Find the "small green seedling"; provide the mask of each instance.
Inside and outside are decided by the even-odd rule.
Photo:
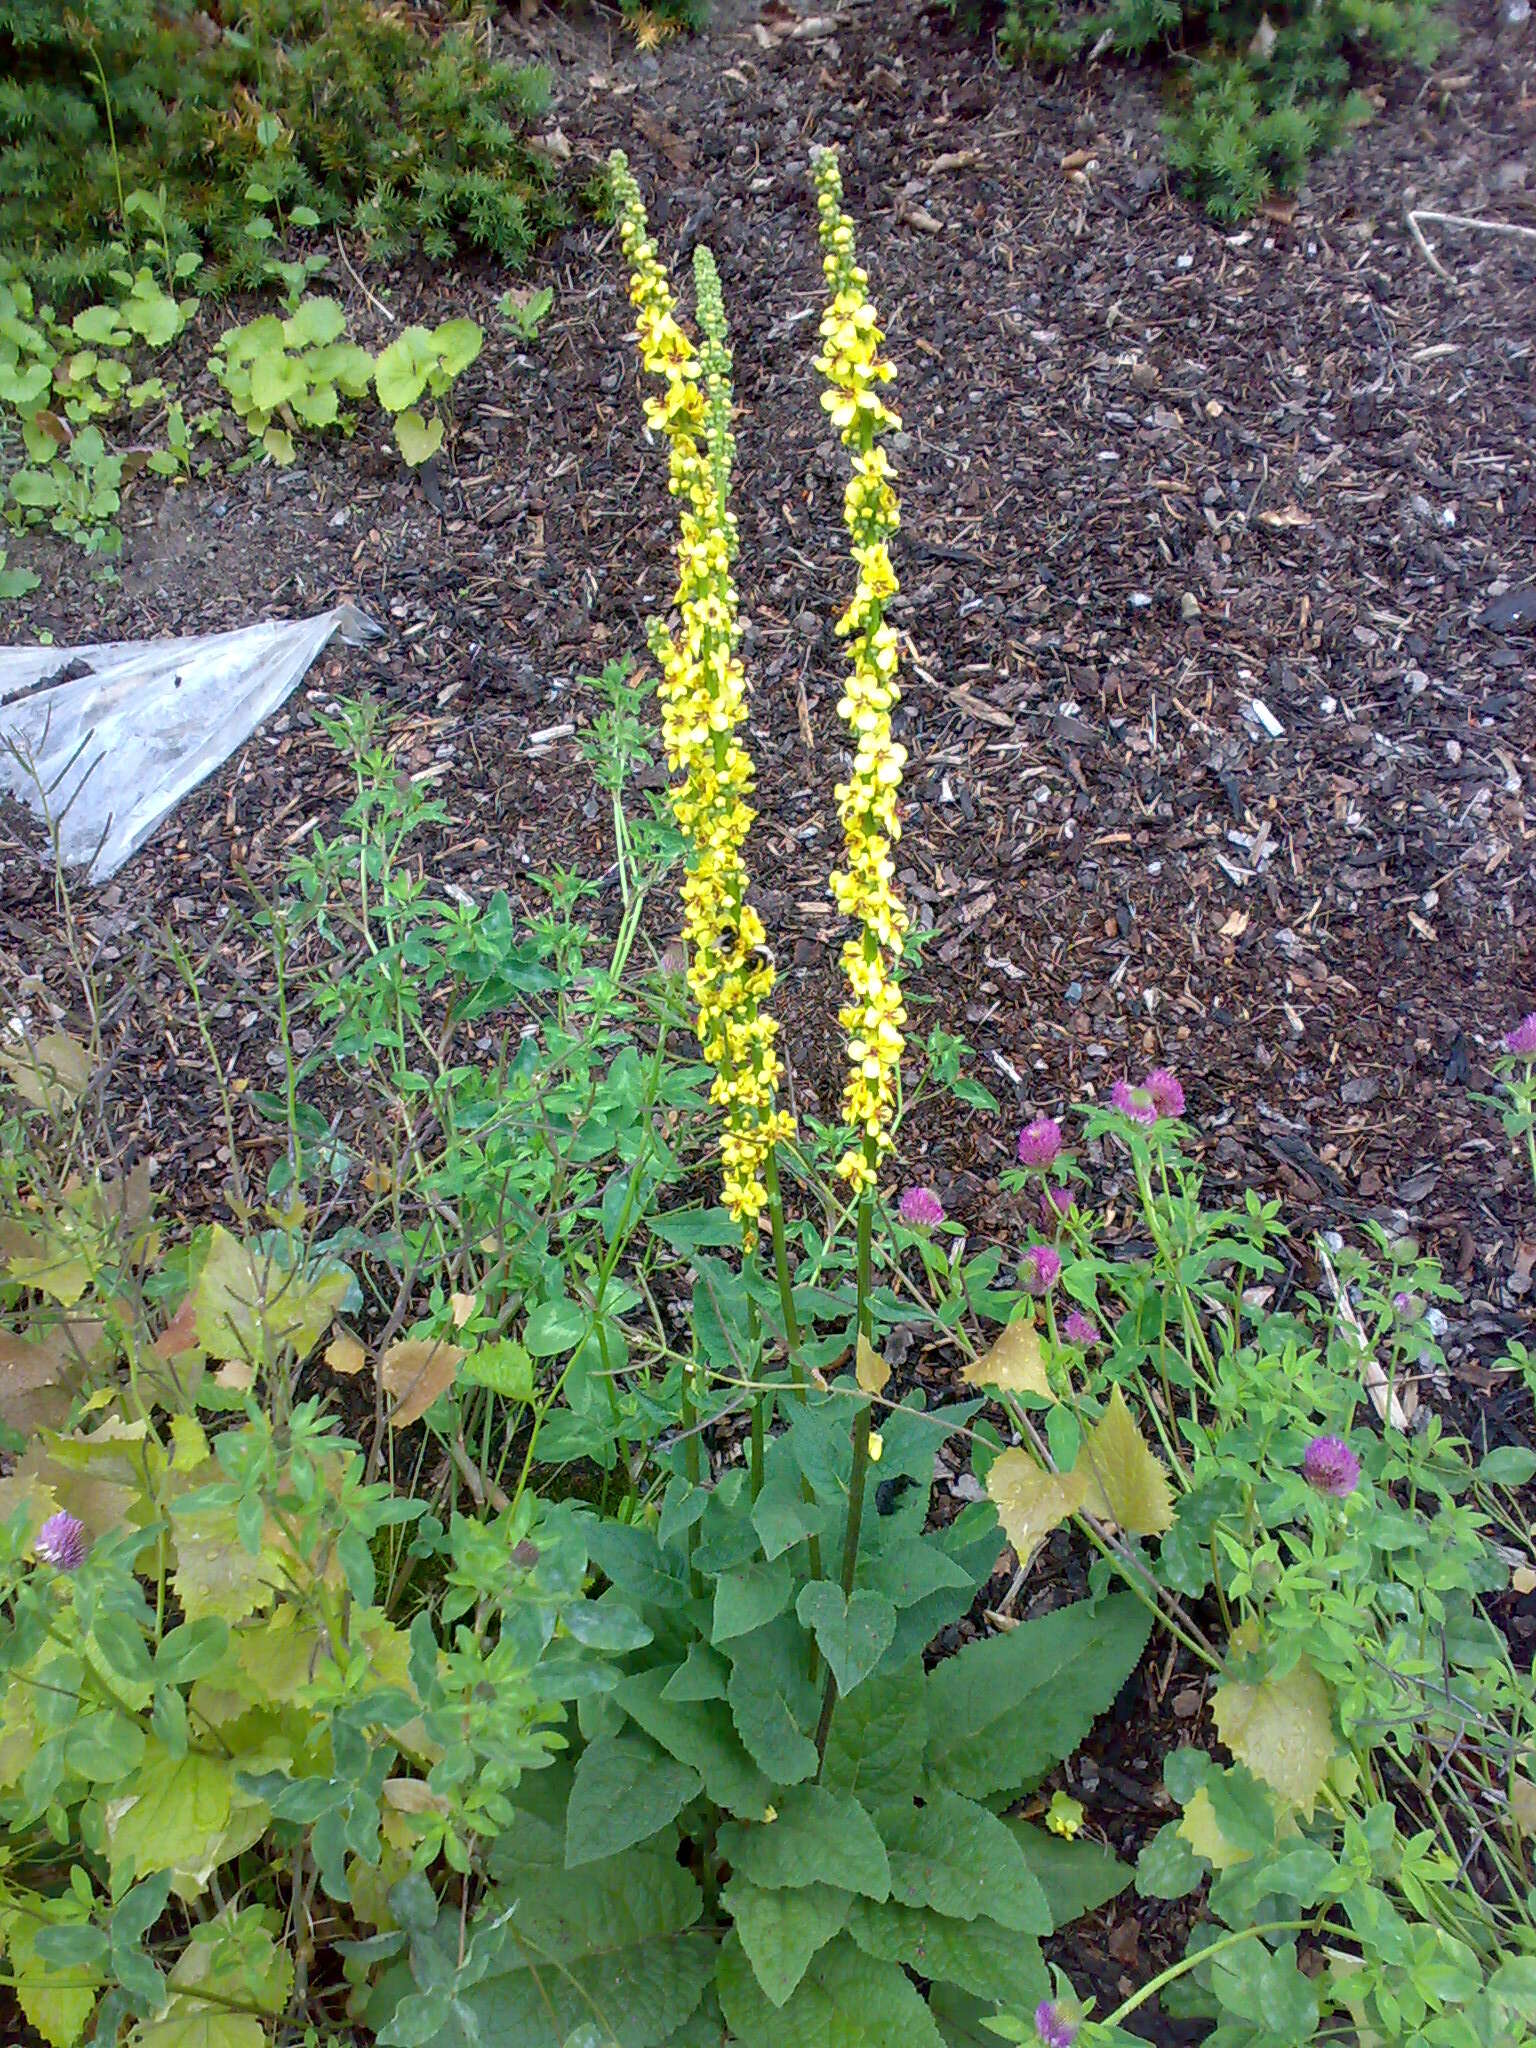
[[[554,295],[552,288],[546,286],[535,290],[524,288],[507,290],[499,302],[499,310],[516,337],[525,344],[532,345],[537,341],[544,321],[553,307]]]
[[[6,566],[7,558],[5,549],[0,548],[0,603],[22,597],[38,587],[40,579],[34,572],[20,568],[10,569]]]
[[[419,405],[424,395],[436,399],[444,398],[460,374],[479,356],[484,338],[480,326],[469,318],[455,318],[430,331],[420,326],[408,326],[379,356],[373,372],[379,403],[394,416],[394,438],[407,465],[417,468],[436,454],[444,441],[444,418],[434,405],[428,417]]]
[[[345,433],[352,430],[353,416],[342,410],[341,399],[359,399],[367,393],[374,366],[365,349],[343,339],[347,320],[338,302],[328,298],[307,298],[286,321],[271,314],[222,334],[209,365],[250,435],[278,465],[295,461],[294,433],[300,429],[339,426]]]

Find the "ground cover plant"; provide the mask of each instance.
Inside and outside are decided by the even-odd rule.
[[[1116,0],[1108,7],[1063,5],[1061,0],[1008,0],[998,9],[971,0],[947,0],[952,13],[970,28],[993,27],[1003,60],[1059,67],[1105,49],[1130,58],[1167,57],[1177,61],[1165,125],[1169,160],[1190,193],[1221,221],[1250,216],[1271,192],[1291,194],[1303,183],[1309,161],[1318,151],[1337,146],[1373,109],[1356,84],[1367,67],[1425,67],[1446,42],[1451,28],[1433,0],[1332,0],[1318,6],[1180,5],[1177,0]]]
[[[529,123],[544,106],[547,85],[539,72],[488,58],[482,19],[456,6],[441,20],[352,0],[256,0],[212,13],[182,0],[87,0],[67,9],[50,0],[7,0],[0,8],[0,263],[17,266],[41,295],[60,298],[99,288],[117,261],[112,244],[141,234],[130,200],[140,191],[158,203],[170,249],[204,255],[206,288],[260,285],[272,252],[248,228],[260,208],[270,206],[278,228],[350,229],[386,256],[416,248],[438,260],[462,244],[519,267],[562,210],[552,165],[529,147]]]
[[[1018,1133],[1014,1190],[1032,1224],[1023,1246],[962,1243],[902,1138],[927,1091],[997,1112],[951,1034],[916,1045],[900,984],[912,937],[893,885],[903,753],[890,728],[897,692],[893,377],[830,156],[814,167],[828,291],[816,366],[847,461],[846,756],[837,788],[848,1092],[839,1125],[791,1119],[782,1088],[771,937],[752,902],[752,737],[734,591],[733,412],[724,305],[708,251],[695,255],[697,339],[679,310],[626,165],[612,167],[641,352],[679,516],[675,602],[652,636],[670,799],[639,790],[652,743],[639,671],[605,673],[586,745],[612,823],[617,929],[595,930],[596,878],[552,871],[538,918],[441,892],[414,855],[442,806],[399,766],[366,706],[330,718],[353,801],[248,914],[271,981],[270,1143],[244,1157],[230,1121],[226,1218],[188,1234],[111,1144],[114,1083],[91,979],[6,1044],[3,1409],[17,1459],[4,1484],[3,1945],[24,2013],[50,2041],[239,2042],[315,2037],[549,2043],[1124,2041],[1151,2002],[1202,2016],[1220,2043],[1519,2041],[1536,2015],[1525,1844],[1532,1818],[1529,1687],[1486,1611],[1531,1543],[1516,1496],[1536,1461],[1407,1424],[1444,1282],[1410,1243],[1377,1237],[1336,1259],[1337,1298],[1275,1297],[1283,1224],[1271,1202],[1209,1203],[1185,1152],[1183,1085],[1163,1066]],[[1203,1712],[1165,1772],[1176,1812],[1130,1866],[1109,1853],[1057,1771],[1118,1695],[1138,1699],[1166,1664],[1199,1684]],[[1199,1897],[1188,1953],[1095,2012],[1037,1944],[1131,1886],[1146,1898]],[[1513,1143],[1531,1146],[1536,1020],[1511,1030],[1498,1108]],[[1101,1214],[1097,1176],[1130,1161],[1139,1252]],[[670,971],[652,937],[680,864],[687,974]],[[1044,1577],[1039,1546],[1066,1525],[1084,1570],[1080,1598]],[[944,1347],[946,1398],[902,1384],[915,1333]],[[936,1477],[959,1467],[977,1483],[961,1511]]]

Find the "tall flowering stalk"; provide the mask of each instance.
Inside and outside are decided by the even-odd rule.
[[[824,269],[831,296],[819,328],[824,351],[815,361],[830,386],[821,399],[851,456],[852,473],[845,492],[844,516],[858,577],[855,592],[835,631],[848,642],[851,670],[838,710],[852,734],[855,753],[850,779],[835,790],[845,844],[845,867],[829,878],[839,909],[860,926],[841,956],[852,999],[840,1012],[850,1066],[845,1085],[844,1112],[862,1140],[845,1154],[838,1169],[860,1195],[872,1192],[880,1158],[891,1143],[906,1017],[897,978],[908,917],[893,888],[894,852],[900,829],[895,809],[906,750],[892,739],[891,712],[897,700],[898,637],[883,615],[898,587],[887,546],[900,524],[892,469],[879,437],[901,423],[879,394],[896,372],[879,353],[883,335],[867,293],[868,275],[856,262],[854,224],[843,208],[838,157],[823,149],[812,163]]]
[[[640,193],[622,152],[614,151],[610,165],[642,363],[663,385],[663,396],[646,400],[647,423],[669,441],[669,486],[679,505],[677,628],[652,620],[649,643],[659,665],[664,747],[674,776],[671,805],[688,850],[683,896],[689,984],[701,1048],[715,1072],[711,1098],[724,1110],[722,1200],[751,1248],[768,1199],[767,1180],[775,1143],[793,1135],[793,1119],[775,1103],[782,1068],[775,1046],[776,1025],[766,1008],[775,981],[761,920],[749,901],[742,849],[753,819],[753,764],[737,737],[747,711],[732,565],[737,545],[736,523],[727,503],[734,446],[730,432],[731,368],[718,275],[708,250],[695,251],[695,276],[701,345],[685,332],[648,227]]]

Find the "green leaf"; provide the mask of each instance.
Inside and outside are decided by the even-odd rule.
[[[700,1772],[710,1799],[733,1814],[758,1820],[768,1808],[773,1790],[770,1781],[758,1770],[737,1735],[727,1706],[722,1700],[679,1700],[662,1697],[675,1667],[660,1667],[623,1679],[612,1695],[627,1714],[674,1758]]]
[[[437,453],[444,440],[444,427],[441,418],[435,413],[427,420],[415,407],[399,412],[394,421],[394,436],[404,461],[411,467],[419,467]]]
[[[882,1594],[858,1590],[846,1601],[840,1585],[823,1579],[803,1587],[795,1608],[802,1623],[814,1629],[818,1646],[834,1674],[841,1696],[850,1695],[868,1677],[893,1639],[896,1626],[896,1608]]]
[[[1199,1885],[1207,1874],[1209,1865],[1191,1846],[1182,1833],[1182,1818],[1165,1824],[1142,1848],[1136,1866],[1136,1889],[1139,1896],[1170,1900],[1185,1896]]]
[[[284,324],[284,338],[290,347],[298,349],[313,345],[325,345],[337,341],[345,332],[346,316],[339,302],[327,297],[306,297]]]
[[[428,372],[435,358],[427,329],[414,325],[408,327],[381,352],[374,366],[374,382],[380,405],[396,414],[415,404],[425,390]]]
[[[963,1920],[987,1917],[1007,1927],[1038,1935],[1051,1932],[1051,1918],[1045,1896],[1007,1826],[984,1808],[950,1791],[930,1793],[924,1805],[909,1805],[904,1812],[885,1809],[880,1823],[889,1859],[891,1897],[902,1904],[927,1907]]]
[[[628,1734],[591,1742],[576,1765],[567,1822],[566,1865],[571,1868],[616,1855],[659,1832],[701,1791],[703,1780],[693,1767],[681,1764],[645,1739]]]
[[[775,1819],[751,1826],[728,1824],[719,1831],[719,1852],[736,1872],[761,1888],[800,1887],[820,1881],[883,1900],[890,1894],[890,1873],[885,1846],[870,1816],[854,1798],[821,1785],[801,1784],[782,1794]]]
[[[264,1803],[237,1790],[234,1766],[224,1758],[193,1751],[179,1758],[151,1740],[128,1794],[109,1803],[105,1817],[112,1889],[117,1893],[129,1882],[166,1869],[176,1873],[178,1891],[195,1897],[214,1867],[247,1846],[264,1831],[268,1810]]]
[[[74,316],[71,324],[72,330],[77,337],[88,344],[121,347],[127,345],[131,337],[129,329],[124,325],[116,308],[100,303],[86,308]]]
[[[480,354],[483,343],[483,334],[479,325],[468,317],[458,317],[443,323],[434,330],[432,340],[440,359],[443,372],[451,379],[457,378]]]
[[[528,1352],[535,1358],[560,1356],[572,1351],[586,1335],[590,1320],[588,1311],[569,1297],[558,1297],[538,1303],[528,1316],[523,1335],[523,1342]]]
[[[622,2048],[657,2048],[691,2016],[716,1965],[716,1937],[695,1927],[703,1905],[697,1885],[670,1852],[634,1850],[568,1873],[537,1865],[491,1893],[485,1908],[483,1946],[485,1975],[460,1995],[478,2022],[483,2048],[562,2048],[572,2036]]]
[[[849,1932],[863,1950],[884,1960],[900,1963],[927,1979],[953,1983],[979,1997],[1026,2012],[1050,1995],[1050,1978],[1036,1939],[986,1918],[962,1920],[892,1902],[881,1904],[858,1898],[852,1901],[848,1921]]]
[[[674,1574],[653,1533],[641,1525],[604,1520],[588,1525],[589,1558],[622,1592],[634,1599],[671,1607],[687,1597],[684,1583]]]
[[[736,1729],[759,1768],[776,1784],[790,1785],[815,1776],[819,1758],[806,1730],[814,1726],[819,1698],[809,1678],[806,1641],[787,1617],[732,1642],[728,1699]]]
[[[675,1670],[663,1689],[662,1698],[671,1701],[726,1700],[731,1666],[723,1656],[702,1643],[696,1641],[691,1643],[683,1663]]]
[[[820,1883],[796,1889],[761,1889],[736,1876],[722,1894],[731,1911],[736,1933],[764,1993],[773,2005],[782,2006],[802,1979],[813,1955],[840,1931],[847,1917],[852,1895]]]
[[[866,1682],[851,1699],[839,1699],[834,1711],[821,1780],[833,1789],[855,1794],[872,1810],[893,1797],[902,1805],[924,1786],[923,1759],[928,1737],[926,1680],[921,1664],[914,1663]]]
[[[791,1568],[786,1558],[782,1557],[721,1573],[716,1580],[711,1637],[714,1645],[751,1632],[781,1613],[790,1602],[793,1590]]]
[[[728,1939],[721,1951],[716,1983],[730,2034],[746,2048],[942,2048],[942,2039],[917,1991],[899,1967],[865,1955],[845,1936],[840,1936],[813,1959],[798,1987],[784,2005],[776,2009],[763,1994],[739,1940]]]
[[[805,1500],[794,1477],[788,1471],[770,1477],[751,1510],[752,1523],[761,1541],[765,1556],[771,1561],[811,1535],[819,1536],[825,1532],[829,1518],[827,1509],[819,1503]]]
[[[928,1676],[929,1772],[935,1781],[977,1799],[1029,1784],[1077,1749],[1098,1714],[1107,1708],[1138,1661],[1150,1632],[1150,1615],[1134,1596],[1125,1592],[1094,1602],[1078,1602],[999,1635],[973,1643],[937,1666]]]
[[[216,1224],[192,1294],[198,1341],[211,1357],[224,1361],[274,1362],[283,1350],[291,1348],[300,1359],[307,1355],[330,1323],[351,1285],[351,1274],[342,1267],[329,1267],[309,1275],[283,1264],[257,1246],[244,1244]]]
[[[888,1549],[861,1557],[858,1575],[859,1583],[882,1595],[898,1609],[905,1609],[939,1591],[958,1590],[971,1597],[974,1591],[974,1580],[962,1565],[934,1542],[916,1538],[899,1541]]]
[[[532,1359],[524,1345],[511,1338],[504,1338],[470,1349],[460,1367],[460,1374],[463,1379],[486,1388],[502,1399],[527,1402],[533,1398],[534,1378]]]
[[[1133,1868],[1115,1857],[1111,1851],[1090,1840],[1068,1840],[1018,1819],[1005,1821],[1045,1895],[1050,1910],[1053,1928],[1058,1930],[1084,1914],[1092,1911],[1132,1883]]]
[[[7,1975],[26,2017],[53,2048],[74,2048],[96,2007],[101,1979],[93,1964],[54,1962],[39,1952],[38,1941],[49,1929],[86,1923],[89,1908],[72,1894],[57,1898],[23,1892],[11,1895],[23,1899],[26,1910],[0,1904],[0,1942],[7,1960]]]

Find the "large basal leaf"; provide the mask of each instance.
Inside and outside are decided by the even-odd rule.
[[[1017,1393],[1027,1392],[1048,1401],[1055,1398],[1051,1391],[1039,1329],[1021,1320],[1008,1324],[986,1353],[966,1368],[961,1377],[971,1385]]]
[[[814,1728],[820,1700],[807,1668],[807,1641],[790,1617],[786,1616],[730,1643],[731,1667],[727,1690],[733,1724],[754,1761],[775,1784],[792,1785],[815,1776],[819,1759],[808,1730]]]
[[[1050,1993],[1050,1980],[1037,1939],[988,1919],[959,1920],[927,1910],[860,1899],[852,1901],[848,1918],[849,1934],[868,1954],[905,1965],[923,1978],[954,1984],[981,1998],[1028,2013]]]
[[[922,1788],[924,1752],[927,1744],[927,1682],[921,1665],[915,1661],[897,1672],[872,1678],[850,1698],[836,1701],[823,1765],[822,1782],[830,1788],[857,1795],[872,1812],[886,1799],[903,1803]]]
[[[622,1680],[612,1696],[627,1714],[671,1756],[701,1773],[710,1799],[741,1818],[760,1820],[770,1803],[773,1786],[755,1764],[737,1734],[727,1702],[718,1699],[690,1700],[662,1696],[678,1667],[658,1667]]]
[[[1133,1867],[1120,1861],[1111,1851],[1088,1839],[1068,1840],[1019,1819],[1005,1822],[1021,1849],[1032,1872],[1046,1896],[1054,1930],[1058,1930],[1116,1895],[1132,1882]]]
[[[1151,1616],[1134,1595],[1123,1592],[1095,1602],[1079,1602],[972,1645],[936,1666],[927,1679],[929,1729],[928,1770],[934,1781],[976,1799],[1029,1784],[1077,1749],[1098,1714],[1109,1706],[1142,1654],[1151,1628]]]
[[[702,1790],[703,1778],[694,1767],[680,1763],[643,1736],[623,1735],[598,1739],[587,1746],[576,1766],[568,1814],[565,1859],[568,1869],[612,1856],[647,1839],[667,1825]]]
[[[770,1562],[758,1561],[738,1569],[721,1571],[716,1582],[710,1641],[715,1645],[754,1631],[783,1611],[789,1604],[794,1592],[789,1559],[781,1555]]]
[[[852,1895],[828,1885],[816,1884],[800,1888],[761,1889],[736,1876],[723,1891],[739,1939],[763,1991],[774,2006],[782,2006],[800,1982],[813,1955],[840,1931],[847,1917]]]
[[[729,1939],[721,1951],[717,1980],[721,2004],[733,2039],[744,2048],[942,2048],[942,2041],[924,2002],[898,1965],[871,1958],[843,1935],[815,1956],[794,1994],[778,2009],[766,1998],[738,1941]]]
[[[889,1895],[890,1875],[885,1846],[869,1814],[854,1798],[821,1785],[798,1785],[782,1794],[774,1820],[753,1826],[728,1824],[719,1831],[719,1854],[738,1873],[762,1888],[797,1887],[823,1882],[880,1899]]]
[[[1119,1387],[1114,1387],[1102,1418],[1085,1437],[1076,1468],[1088,1476],[1083,1508],[1107,1524],[1140,1536],[1160,1535],[1173,1525],[1173,1503],[1166,1470],[1142,1438]]]
[[[562,2048],[574,2033],[611,2048],[656,2048],[690,2017],[714,1968],[717,1951],[713,1937],[695,1927],[703,1904],[696,1883],[669,1852],[634,1850],[570,1873],[539,1866],[490,1893],[483,1918],[485,1975],[461,1995],[478,2021],[483,2048]]]
[[[891,1898],[904,1905],[926,1908],[964,1920],[985,1917],[1019,1931],[1038,1935],[1051,1932],[1051,1919],[1045,1896],[1031,1872],[1020,1847],[1003,1822],[978,1804],[949,1791],[936,1791],[922,1804],[909,1804],[904,1812],[885,1809],[880,1822],[889,1861]]]
[[[929,1540],[967,1576],[969,1586],[947,1584],[915,1601],[899,1614],[895,1636],[880,1666],[883,1673],[893,1672],[922,1653],[940,1630],[964,1614],[991,1577],[1003,1547],[1002,1536],[988,1503],[971,1503],[952,1523]]]
[[[1087,1473],[1081,1462],[1068,1474],[1048,1471],[1025,1449],[1010,1449],[998,1456],[987,1471],[987,1489],[1003,1528],[1022,1565],[1027,1565],[1044,1538],[1084,1504],[1088,1488]]]

